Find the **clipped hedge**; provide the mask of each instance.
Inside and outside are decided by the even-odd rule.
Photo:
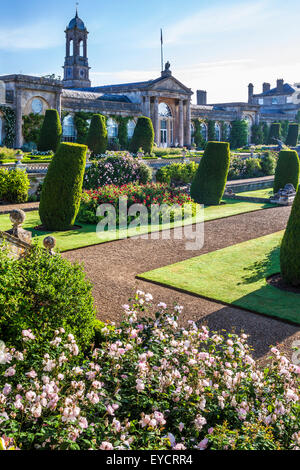
[[[298,142],[299,130],[299,124],[297,123],[290,123],[288,129],[288,133],[286,141],[286,145],[293,147],[295,147],[296,146]]]
[[[298,189],[299,181],[300,167],[298,153],[294,150],[282,150],[279,154],[278,162],[275,173],[274,188],[274,194],[278,192],[280,188],[281,189],[285,187],[285,185],[290,183],[293,184],[296,190]]]
[[[43,185],[39,210],[40,217],[43,225],[47,230],[65,230],[71,228],[74,224],[79,209],[86,161],[86,155],[87,147],[79,144],[62,143],[51,162],[45,179]]]
[[[268,143],[270,145],[276,145],[276,139],[280,139],[281,133],[281,124],[279,123],[272,123],[269,130]]]
[[[232,126],[231,130],[230,139],[231,148],[234,149],[246,146],[248,141],[248,125],[246,121],[242,120],[237,120],[232,122]]]
[[[194,201],[200,204],[211,205],[216,205],[220,204],[225,189],[230,163],[230,148],[229,143],[221,142],[208,142],[203,157],[200,162],[199,166],[191,187],[191,196]]]
[[[39,137],[38,146],[38,151],[46,151],[51,150],[54,152],[56,152],[58,145],[59,145],[62,133],[62,128],[59,116],[58,111],[54,109],[46,110],[45,116],[40,133]]]
[[[280,257],[281,273],[285,282],[293,286],[300,286],[300,242],[299,244],[300,236],[300,191],[298,190],[292,209],[285,233],[281,244]]]
[[[151,154],[153,149],[154,139],[154,131],[152,122],[150,118],[146,117],[139,117],[136,125],[132,139],[130,145],[132,153],[137,153],[138,149],[142,148],[145,154]]]
[[[92,155],[99,155],[104,154],[107,148],[108,140],[108,136],[105,117],[99,114],[94,114],[92,118],[88,133],[86,142],[88,147],[92,153]]]
[[[1,168],[0,171],[0,199],[7,202],[14,203],[25,203],[28,199],[28,192],[30,185],[28,176],[26,172],[22,170],[18,169],[9,170]]]

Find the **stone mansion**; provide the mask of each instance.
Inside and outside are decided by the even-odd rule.
[[[24,142],[22,131],[22,117],[31,113],[44,114],[47,109],[54,108],[62,115],[63,137],[65,141],[76,141],[75,113],[82,111],[90,113],[98,113],[108,116],[108,134],[111,139],[118,137],[118,124],[114,116],[128,117],[127,129],[129,138],[133,135],[136,119],[143,115],[151,118],[155,132],[155,141],[158,146],[191,146],[194,120],[198,118],[202,120],[201,128],[203,137],[207,138],[207,120],[214,120],[216,139],[222,140],[222,123],[224,123],[229,136],[232,121],[243,119],[248,121],[250,133],[252,125],[263,121],[269,123],[281,120],[293,120],[300,107],[300,84],[290,85],[279,79],[275,88],[271,89],[271,85],[265,82],[261,93],[255,95],[253,84],[248,85],[248,102],[240,102],[207,104],[207,92],[201,90],[197,90],[197,104],[192,104],[192,90],[180,82],[173,76],[168,62],[159,77],[148,81],[115,85],[93,87],[89,78],[89,66],[87,49],[88,33],[87,28],[77,13],[66,28],[66,54],[64,66],[64,77],[62,81],[44,77],[38,77],[16,74],[0,76],[0,145],[6,144],[8,133],[13,134],[13,146],[20,149]],[[14,129],[9,121],[13,117]]]

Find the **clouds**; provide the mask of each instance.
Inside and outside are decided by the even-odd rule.
[[[64,37],[62,27],[62,25],[56,21],[50,21],[44,20],[22,26],[13,27],[4,25],[0,25],[0,50],[7,51],[47,49],[61,45],[64,43]]]

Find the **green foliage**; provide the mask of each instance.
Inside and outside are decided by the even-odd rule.
[[[176,184],[185,183],[191,183],[193,180],[196,174],[198,166],[194,161],[190,163],[173,163],[159,169],[156,174],[156,181],[162,183],[168,183],[168,184],[172,183]]]
[[[281,140],[286,141],[288,135],[289,127],[289,121],[287,120],[283,120],[281,121],[280,122],[281,127],[280,130],[280,136]]]
[[[107,130],[106,125],[106,118],[99,114],[94,114],[92,118],[88,133],[86,142],[88,147],[94,156],[104,154],[107,148],[108,138]]]
[[[277,159],[273,153],[269,152],[265,152],[263,156],[260,159],[260,163],[263,175],[263,176],[267,176],[274,175],[277,163]]]
[[[96,319],[94,323],[94,339],[95,347],[97,348],[101,346],[107,339],[108,334],[111,337],[114,330],[115,330],[114,326],[103,322],[97,319]]]
[[[44,116],[42,115],[37,114],[33,113],[28,114],[30,115],[24,115],[23,118],[23,125],[22,132],[26,143],[28,143],[32,142],[36,144],[38,144],[40,136],[42,125],[44,120]]]
[[[38,151],[46,151],[51,150],[54,152],[56,152],[58,145],[59,145],[62,133],[62,128],[59,116],[58,111],[54,109],[50,109],[46,111],[42,127],[40,132],[40,136],[38,144]]]
[[[140,147],[142,148],[145,154],[151,154],[153,149],[154,139],[154,131],[152,122],[150,118],[146,117],[139,117],[137,122],[133,136],[130,145],[132,152],[136,154]]]
[[[299,241],[300,237],[300,191],[298,189],[284,236],[281,244],[280,257],[281,273],[285,282],[293,286],[300,287],[300,245]]]
[[[289,147],[294,147],[296,146],[298,142],[299,130],[299,124],[297,123],[290,123],[288,129],[288,133],[286,141],[286,145],[291,146]]]
[[[25,203],[28,199],[28,192],[30,184],[29,181],[28,176],[26,172],[18,169],[9,170],[1,168],[0,171],[0,199],[7,202],[16,203]]]
[[[193,121],[195,132],[194,130],[193,138],[197,148],[201,148],[201,149],[205,147],[206,142],[202,134],[201,129],[201,124],[204,122],[200,119],[194,119]]]
[[[246,121],[242,120],[237,120],[232,122],[231,136],[230,137],[231,148],[235,149],[241,147],[243,147],[247,145],[248,137],[248,125]]]
[[[267,123],[265,121],[262,125],[263,135],[263,144],[266,145],[268,144],[269,131],[269,127]]]
[[[15,150],[11,148],[4,147],[0,147],[0,161],[11,160],[11,161],[15,159],[16,154],[16,150]]]
[[[264,143],[264,138],[263,123],[259,123],[261,124],[254,124],[252,127],[252,140],[253,144],[258,145],[260,145]]]
[[[63,230],[68,229],[73,226],[79,209],[86,161],[86,146],[78,144],[62,143],[59,147],[57,152],[51,162],[45,179],[43,185],[39,210],[40,217],[43,225],[49,230]]]
[[[261,166],[260,159],[253,158],[249,158],[245,160],[245,164],[246,168],[245,173],[246,177],[251,178],[258,177],[262,176],[262,170]]]
[[[211,120],[209,120],[207,121],[208,131],[208,141],[215,141],[216,139],[215,121]]]
[[[30,329],[38,338],[42,335],[51,339],[55,330],[62,327],[68,332],[73,334],[80,345],[85,348],[89,346],[93,337],[93,327],[95,319],[91,283],[87,280],[82,265],[74,264],[58,255],[52,256],[46,251],[34,245],[25,257],[15,260],[9,257],[5,250],[0,250],[0,336],[6,343],[16,345],[21,342],[21,331]]]
[[[272,123],[270,127],[268,140],[268,144],[271,145],[275,145],[277,144],[276,139],[280,139],[281,129],[281,124],[279,123]]]
[[[297,152],[294,150],[282,150],[279,154],[278,162],[275,173],[274,188],[274,194],[276,193],[286,185],[286,184],[292,183],[297,191],[299,182],[299,175],[300,171],[299,158]]]
[[[86,144],[87,137],[89,128],[88,120],[92,119],[93,113],[86,112],[82,111],[78,112],[76,112],[74,116],[74,121],[77,133],[77,143],[82,144]]]
[[[14,145],[16,129],[16,117],[15,110],[9,107],[4,105],[0,105],[0,112],[2,113],[4,120],[4,131],[5,137],[3,143],[6,147],[12,148]]]
[[[228,143],[220,142],[208,142],[203,156],[201,160],[196,174],[191,187],[191,196],[194,201],[201,204],[212,205],[216,205],[220,204],[226,184],[230,161],[230,148]]]

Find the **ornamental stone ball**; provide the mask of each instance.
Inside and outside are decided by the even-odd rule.
[[[45,248],[46,249],[52,253],[53,250],[56,245],[56,240],[55,238],[51,236],[44,237],[43,244]]]
[[[22,225],[24,223],[26,216],[25,212],[22,210],[18,209],[14,209],[10,214],[10,219],[13,224],[14,228],[15,227]]]

